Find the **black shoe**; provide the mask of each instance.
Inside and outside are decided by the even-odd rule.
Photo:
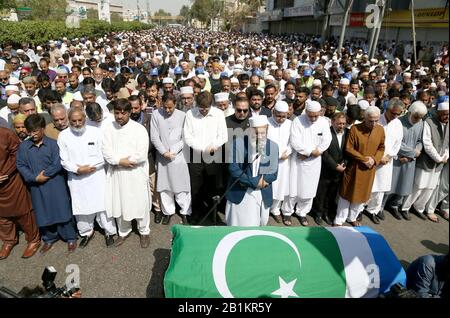
[[[380,224],[380,220],[379,220],[377,215],[369,213],[367,213],[367,215],[371,221],[375,224]]]
[[[385,215],[383,210],[381,210],[377,215],[377,216],[379,220],[383,220],[384,222],[385,218]]]
[[[105,235],[105,240],[107,248],[112,247],[114,244],[114,236],[112,235]]]
[[[323,215],[325,216],[322,216],[323,221],[327,224],[330,225],[332,225],[332,223],[328,216],[327,215]]]
[[[356,219],[356,221],[361,222],[363,218],[362,212],[361,214],[360,212]]]
[[[414,207],[411,207],[410,210],[411,212],[410,213],[414,214],[419,217],[419,218],[423,220],[427,220],[427,218],[425,214],[423,213],[418,212]]]
[[[402,220],[402,217],[399,211],[399,208],[397,207],[393,207],[391,210],[392,215],[398,220]]]
[[[402,214],[403,219],[410,221],[411,219],[411,217],[409,211],[406,211],[400,210],[401,216]]]
[[[189,225],[189,223],[187,219],[186,215],[181,215],[181,224],[185,225]]]
[[[316,216],[315,215],[314,220],[316,223],[316,224],[320,226],[321,224],[322,226],[323,221],[321,216]]]
[[[164,225],[168,225],[170,223],[171,215],[170,216],[168,215],[164,215],[162,218],[162,222],[160,222]]]
[[[154,222],[157,224],[161,223],[161,222],[163,215],[161,211],[157,211],[159,212],[155,212],[155,217]]]
[[[84,236],[80,242],[79,247],[81,248],[85,248],[87,246],[94,236],[95,232],[94,232],[89,236]]]

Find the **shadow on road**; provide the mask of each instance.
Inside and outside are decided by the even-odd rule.
[[[152,275],[146,290],[146,294],[147,298],[163,298],[164,294],[163,283],[165,271],[167,270],[169,264],[170,258],[170,249],[156,249],[154,252],[154,265],[151,271]]]
[[[422,240],[421,242],[423,246],[424,246],[434,252],[442,254],[447,254],[449,251],[449,246],[446,244],[441,243],[437,244],[429,240]]]

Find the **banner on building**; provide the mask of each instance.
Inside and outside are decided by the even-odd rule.
[[[353,13],[350,13],[349,26],[352,27],[363,27],[365,23],[366,13],[362,12],[357,12]]]
[[[427,9],[414,9],[415,26],[418,28],[448,28],[449,18],[449,13],[448,8],[431,8]],[[410,10],[400,10],[396,11],[388,12],[385,16],[383,22],[383,27],[393,27],[408,28],[412,28],[412,18]]]
[[[106,21],[110,23],[111,22],[110,11],[110,5],[109,0],[101,0],[98,4],[98,8],[99,20]]]

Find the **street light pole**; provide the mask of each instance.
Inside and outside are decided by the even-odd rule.
[[[377,49],[377,46],[380,33],[383,20],[386,6],[385,0],[381,0],[381,12],[379,18],[379,22],[375,31],[375,36],[371,51],[369,57],[371,59],[373,58]]]
[[[353,0],[347,0],[346,3],[344,18],[344,21],[342,27],[340,36],[338,50],[337,50],[340,54],[343,45],[346,28],[348,17],[350,11],[353,4]]]
[[[414,0],[411,0],[411,7],[412,23],[413,41],[413,46],[414,60],[414,64],[416,63],[417,59],[416,42],[416,36],[415,25]]]

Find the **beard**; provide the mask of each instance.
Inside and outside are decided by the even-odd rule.
[[[77,135],[81,135],[84,134],[85,130],[86,132],[86,126],[84,126],[80,128],[72,127],[70,127],[71,131],[75,134]]]
[[[139,119],[141,115],[141,113],[131,113],[130,116],[131,119],[135,121],[139,120]]]
[[[218,74],[213,73],[211,76],[213,80],[219,80],[220,78],[220,73]]]

